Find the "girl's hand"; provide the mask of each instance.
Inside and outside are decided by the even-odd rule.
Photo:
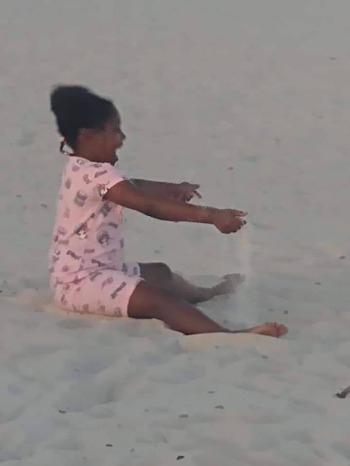
[[[247,222],[243,218],[246,214],[245,212],[239,211],[232,209],[221,209],[216,211],[215,212],[213,218],[213,225],[221,232],[225,234],[234,233],[241,229]]]
[[[172,189],[171,196],[173,200],[184,202],[188,202],[192,200],[192,198],[196,196],[196,197],[200,198],[202,197],[198,191],[200,185],[186,182],[182,182],[182,183],[172,185]]]
[[[247,216],[248,213],[245,211],[238,210],[234,209],[230,210],[238,217],[243,217]]]

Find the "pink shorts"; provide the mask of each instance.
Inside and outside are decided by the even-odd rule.
[[[111,269],[106,269],[98,270],[76,283],[57,284],[54,296],[55,302],[58,306],[67,310],[83,314],[95,314],[113,317],[128,317],[128,307],[130,298],[136,287],[142,279],[140,275],[140,266],[136,263],[128,263],[123,266],[123,271]]]

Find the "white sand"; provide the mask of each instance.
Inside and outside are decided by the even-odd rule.
[[[1,224],[0,299],[0,462],[7,466],[137,466],[195,465],[200,466],[348,466],[350,461],[349,433],[350,399],[335,399],[334,393],[350,383],[349,298],[350,223],[348,210],[350,190],[349,146],[350,96],[349,2],[312,0],[143,0],[1,0],[0,15]],[[214,282],[224,273],[243,270],[249,278],[235,298],[222,298],[202,306],[216,320],[245,325],[274,319],[289,325],[290,335],[281,341],[247,335],[230,337],[224,335],[185,337],[165,329],[158,323],[68,316],[45,304],[43,297],[47,290],[47,256],[61,166],[53,119],[48,110],[49,87],[57,82],[82,83],[114,98],[121,111],[129,140],[122,152],[122,167],[132,176],[201,182],[205,203],[249,210],[250,228],[236,236],[224,237],[208,226],[162,224],[133,213],[128,214],[128,247],[130,258],[145,261],[162,260],[201,283]]]

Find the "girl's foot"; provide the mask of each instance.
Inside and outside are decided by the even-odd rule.
[[[239,284],[241,284],[244,280],[245,279],[244,275],[237,273],[232,273],[234,274],[229,274],[224,276],[222,282],[215,286],[211,289],[212,293],[212,297],[222,295],[231,294],[235,292]]]
[[[246,331],[246,332],[251,333],[269,336],[278,338],[288,333],[288,329],[284,325],[276,323],[277,322],[268,322],[261,325],[256,326],[247,330]]]

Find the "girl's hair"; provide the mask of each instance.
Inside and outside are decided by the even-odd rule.
[[[59,132],[70,147],[74,149],[76,145],[79,130],[83,128],[94,129],[103,129],[106,123],[118,113],[112,101],[106,99],[95,94],[87,88],[80,86],[73,86],[65,85],[55,87],[50,95],[50,100],[51,110],[54,114]]]

